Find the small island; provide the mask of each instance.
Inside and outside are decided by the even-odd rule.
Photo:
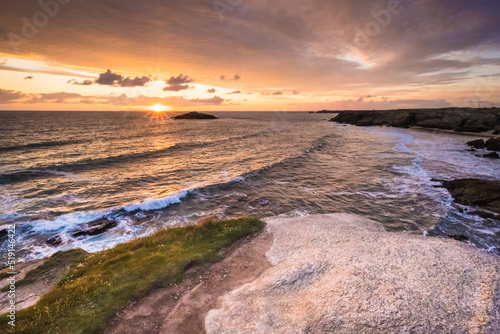
[[[178,115],[171,118],[178,120],[187,119],[218,119],[217,117],[212,115],[198,112],[191,112],[180,115]]]

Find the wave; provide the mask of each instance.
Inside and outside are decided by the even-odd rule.
[[[185,143],[177,143],[171,146],[160,149],[141,152],[122,154],[118,155],[92,159],[83,159],[71,163],[57,164],[52,164],[38,167],[37,169],[24,170],[12,172],[8,172],[0,174],[0,184],[5,184],[21,182],[52,175],[61,175],[68,172],[82,171],[96,168],[109,166],[115,164],[130,162],[137,160],[152,159],[164,156],[167,154],[177,152],[175,151],[186,149],[201,148],[230,141],[249,139],[254,137],[265,136],[269,131],[261,131],[261,132],[240,136],[232,137],[214,141]]]
[[[63,141],[54,141],[40,142],[20,145],[16,145],[4,147],[0,147],[0,152],[5,152],[22,150],[37,149],[41,148],[52,147],[72,145],[86,143],[91,141],[85,140],[65,140]]]
[[[138,203],[129,204],[119,208],[113,208],[105,210],[82,212],[76,212],[63,215],[51,221],[43,220],[33,221],[33,228],[38,231],[56,231],[62,229],[67,229],[71,227],[75,227],[80,224],[87,223],[105,217],[111,218],[126,214],[164,209],[173,204],[181,203],[182,199],[193,193],[200,195],[205,192],[212,193],[210,192],[226,188],[238,183],[245,182],[253,177],[257,177],[262,173],[271,168],[278,168],[294,162],[298,159],[302,159],[313,152],[319,150],[325,146],[328,139],[333,136],[329,135],[320,138],[313,143],[304,153],[294,157],[287,158],[279,162],[256,169],[235,177],[228,181],[220,183],[200,186],[185,190],[163,197],[146,199]]]
[[[104,210],[88,211],[80,211],[62,215],[53,220],[38,220],[31,223],[32,230],[39,232],[60,231],[76,228],[79,225],[87,223],[106,217],[112,218],[120,215],[120,212],[125,211],[129,213],[137,211],[150,211],[163,209],[172,204],[180,203],[183,198],[193,191],[192,189],[188,190],[184,190],[161,198],[149,198],[139,203],[132,204],[119,208],[113,208]]]

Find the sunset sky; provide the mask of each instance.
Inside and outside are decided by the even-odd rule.
[[[424,107],[469,106],[500,107],[500,0],[486,0],[357,0],[188,0],[182,1],[138,0],[2,0],[0,4],[0,110],[148,110],[154,105],[163,105],[165,110],[270,110],[381,109]]]

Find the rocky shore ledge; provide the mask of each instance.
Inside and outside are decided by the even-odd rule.
[[[381,126],[381,125],[407,128],[415,126],[426,128],[430,128],[450,130],[465,132],[479,133],[493,130],[494,134],[500,134],[500,108],[445,108],[441,109],[412,109],[390,110],[356,111],[342,111],[330,121],[361,126]]]
[[[190,333],[361,333],[479,333],[492,334],[500,332],[500,257],[483,252],[467,244],[455,240],[397,232],[386,232],[380,223],[352,214],[338,213],[290,218],[275,217],[267,219],[265,230],[242,239],[218,252],[222,261],[215,263],[200,262],[198,252],[205,249],[211,252],[223,245],[213,241],[214,235],[204,236],[200,229],[217,228],[220,234],[234,233],[220,226],[229,222],[166,231],[92,255],[59,253],[59,258],[50,258],[42,264],[37,263],[36,276],[28,274],[31,284],[35,284],[49,274],[53,276],[52,290],[33,307],[19,313],[17,333],[47,333],[49,329],[64,333]],[[140,284],[140,293],[121,295],[119,305],[101,297],[112,297],[130,288],[130,284]],[[173,253],[182,255],[179,269],[185,268],[185,273],[177,272],[172,280],[172,266],[168,264]],[[153,269],[158,276],[153,288],[144,286],[143,281]],[[58,285],[59,269],[65,262],[72,270]],[[252,227],[245,235],[257,230],[257,221],[237,220],[245,228]],[[72,289],[76,289],[71,305],[65,306]],[[103,280],[109,284],[95,284],[94,279]],[[88,293],[96,288],[100,289],[96,295]],[[180,251],[186,247],[190,256]],[[139,266],[131,268],[131,264],[138,262]],[[196,238],[185,237],[186,232]],[[207,247],[196,246],[208,242]],[[152,261],[159,264],[145,266]]]
[[[273,246],[266,254],[272,266],[255,280],[225,295],[219,307],[209,312],[204,323],[207,333],[382,333],[498,333],[499,314],[498,285],[500,274],[500,258],[480,251],[467,244],[452,240],[402,233],[386,232],[380,223],[358,216],[347,214],[331,214],[292,218],[274,218],[267,220],[267,228],[274,238]]]

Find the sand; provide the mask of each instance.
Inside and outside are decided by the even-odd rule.
[[[205,320],[206,333],[434,333],[494,333],[498,326],[498,300],[494,301],[500,275],[500,258],[485,253],[459,241],[401,233],[386,232],[379,223],[355,215],[343,214],[332,214],[292,218],[274,218],[267,220],[269,232],[273,234],[274,242],[267,255],[272,265],[256,279],[225,295],[220,302],[220,306],[210,311]]]
[[[131,304],[111,320],[105,333],[124,334],[182,333],[187,334],[204,333],[204,320],[209,310],[218,306],[218,298],[236,288],[253,281],[262,273],[271,266],[265,254],[272,244],[274,238],[268,233],[262,232],[254,236],[246,238],[221,251],[222,261],[218,263],[192,267],[185,275],[182,282],[177,285],[156,288],[145,297]]]

